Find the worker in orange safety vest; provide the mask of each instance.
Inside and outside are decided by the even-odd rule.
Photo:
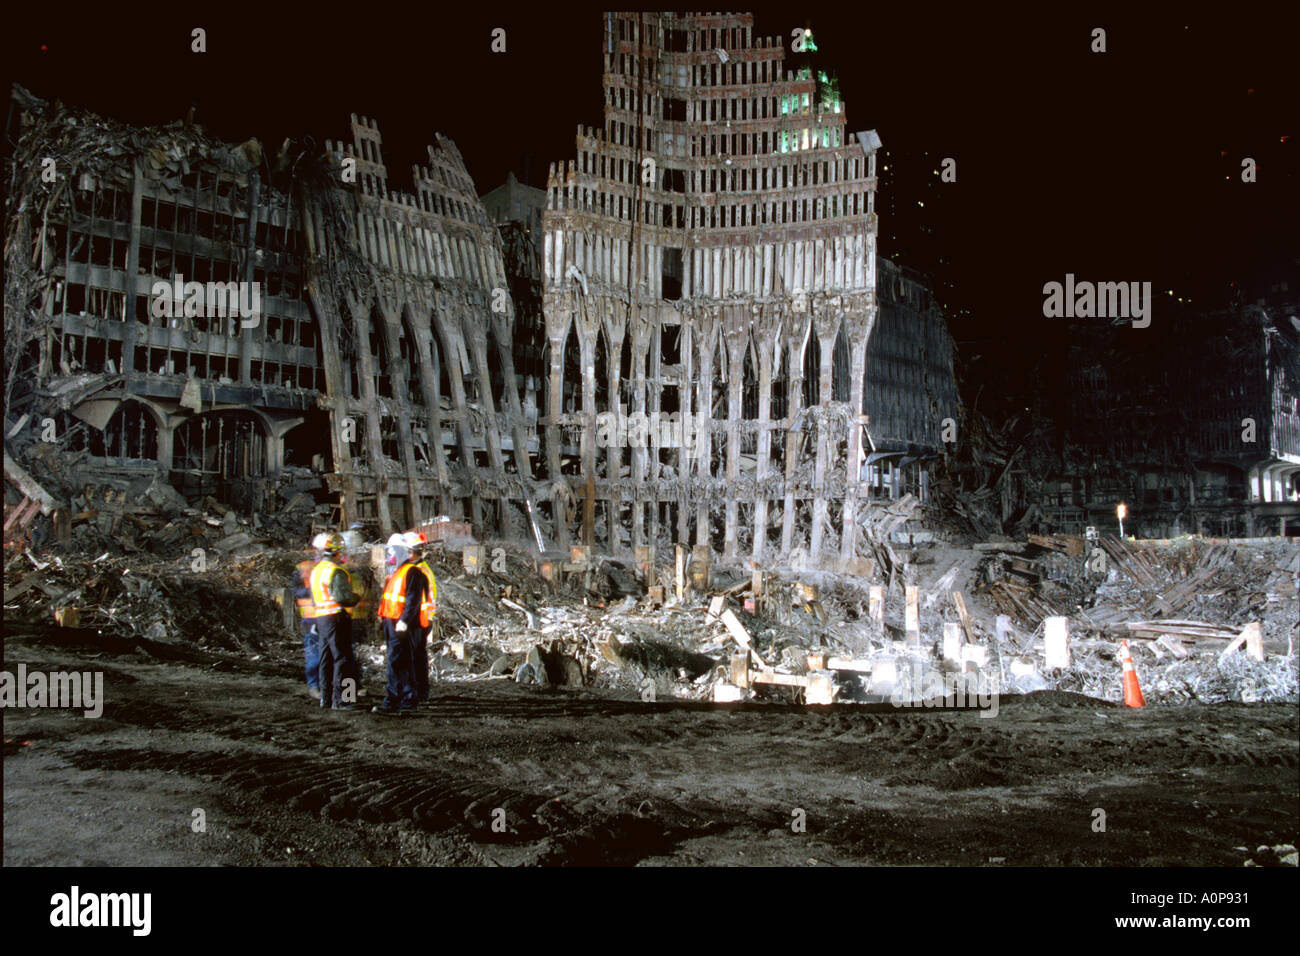
[[[436,587],[432,571],[415,553],[424,547],[422,539],[414,533],[391,536],[387,549],[397,567],[386,583],[377,613],[385,631],[387,650],[387,686],[383,703],[373,708],[374,713],[393,715],[413,712],[427,692],[428,672],[426,639],[436,608]],[[418,671],[423,668],[423,682]]]

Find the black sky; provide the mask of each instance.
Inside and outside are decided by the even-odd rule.
[[[838,73],[852,131],[875,127],[900,163],[924,153],[958,159],[958,182],[944,186],[942,203],[898,203],[905,230],[929,221],[954,267],[958,304],[972,313],[952,329],[967,354],[1010,344],[1013,360],[1034,356],[1063,333],[1042,318],[1042,284],[1070,273],[1099,281],[1142,280],[1208,305],[1233,282],[1300,282],[1300,87],[1294,62],[1296,29],[1286,5],[1225,5],[1213,15],[1084,6],[988,12],[979,4],[952,11],[928,4],[872,4],[841,8],[799,5],[756,9],[758,34],[789,38],[794,27],[814,27],[821,63]],[[4,59],[12,78],[36,92],[139,125],[180,119],[196,99],[200,122],[230,142],[257,135],[272,151],[287,134],[343,139],[351,111],[379,119],[392,186],[404,186],[436,129],[456,140],[481,193],[501,182],[509,169],[543,186],[547,163],[574,156],[574,128],[602,122],[599,7],[463,5],[210,8],[201,14],[170,7],[153,16],[119,3],[85,10],[49,4],[28,9],[4,29]],[[1258,183],[1242,184],[1240,160],[1248,155],[1258,162]],[[208,53],[190,53],[190,29],[207,29]],[[490,53],[490,31],[507,29],[507,53]],[[1107,29],[1107,53],[1089,50],[1092,28]]]

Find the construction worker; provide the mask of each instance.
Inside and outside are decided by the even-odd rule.
[[[433,622],[437,612],[437,587],[435,575],[427,562],[428,542],[420,535],[412,533],[412,550],[418,559],[417,568],[427,577],[429,592],[428,598],[430,623],[414,641],[413,654],[413,667],[415,678],[417,701],[422,704],[428,701],[429,693],[429,669],[428,644]]]
[[[434,607],[430,597],[432,575],[413,553],[414,547],[422,543],[418,536],[408,535],[390,537],[388,549],[398,566],[386,583],[377,613],[385,631],[387,650],[387,686],[383,703],[373,708],[373,712],[388,715],[397,715],[414,711],[418,705],[418,677],[415,672],[416,644],[422,641],[431,622]],[[427,684],[427,664],[424,678]]]
[[[355,556],[365,552],[365,560],[356,563],[349,571],[358,602],[355,607],[348,609],[348,613],[352,620],[352,627],[354,650],[359,645],[370,643],[375,602],[374,593],[377,589],[373,586],[372,573],[369,564],[368,550],[365,545],[365,525],[360,522],[353,522],[342,536],[347,551]]]
[[[328,533],[323,543],[324,559],[315,565],[310,576],[312,599],[316,614],[315,620],[321,643],[319,671],[320,706],[342,711],[355,711],[354,700],[344,700],[344,681],[351,679],[356,690],[356,669],[354,665],[351,634],[351,619],[346,610],[355,606],[358,600],[353,588],[351,577],[343,564],[345,560],[343,538],[337,533]]]
[[[320,639],[315,620],[316,613],[311,590],[311,572],[324,556],[323,549],[325,535],[319,534],[306,551],[312,556],[299,563],[294,572],[290,586],[300,615],[300,627],[303,639],[305,674],[309,694],[316,700],[320,699],[319,683]]]

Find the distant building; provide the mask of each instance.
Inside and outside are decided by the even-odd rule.
[[[499,224],[510,222],[522,224],[525,234],[534,245],[540,255],[542,240],[542,216],[546,202],[546,191],[519,182],[512,171],[507,174],[506,182],[480,197],[480,201],[493,222]]]
[[[957,393],[954,375],[953,343],[945,317],[932,290],[918,273],[882,258],[877,258],[880,313],[867,348],[864,410],[869,418],[868,429],[873,447],[864,464],[863,479],[867,481],[874,496],[897,497],[906,491],[928,499],[928,465],[943,448],[942,436],[945,418],[955,423],[957,412]]]
[[[1131,517],[1128,527],[1147,537],[1193,532],[1223,537],[1300,533],[1300,293],[1283,283],[1249,304],[1203,313],[1156,300],[1157,316],[1148,330],[1100,323],[1077,324],[1068,365],[1070,404],[1063,435],[1068,467],[1050,482],[1043,508],[1048,522],[1061,530],[1080,530],[1087,524],[1113,526],[1116,503],[1127,503]]]

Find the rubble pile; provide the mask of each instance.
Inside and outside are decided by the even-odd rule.
[[[1297,583],[1300,579],[1300,548],[1282,539],[1207,539],[1192,537],[1155,541],[1131,541],[1104,535],[1091,544],[1078,536],[1029,536],[1026,542],[991,542],[974,546],[988,556],[980,569],[981,583],[977,590],[1000,612],[1036,629],[1048,615],[1071,615],[1079,626],[1097,634],[1115,637],[1155,638],[1165,634],[1187,640],[1230,640],[1250,621],[1261,621],[1265,638],[1285,642],[1297,623]]]
[[[1129,639],[1147,700],[1212,702],[1297,699],[1296,637],[1300,626],[1300,548],[1283,539],[1207,539],[1189,536],[1180,539],[1140,541],[1102,536],[1091,542],[1077,536],[1029,536],[1025,542],[990,542],[974,546],[985,558],[978,571],[977,596],[1030,634],[1017,634],[1006,650],[1013,666],[1005,686],[1011,690],[1060,689],[1118,701],[1121,695],[1113,676],[1118,667],[1117,642]],[[1069,667],[1048,669],[1043,645],[1044,621],[1051,615],[1069,618]],[[1247,653],[1246,633],[1258,627],[1258,656]]]
[[[87,451],[66,452],[60,442],[13,442],[14,454],[23,458],[27,480],[59,504],[47,515],[35,510],[27,519],[6,524],[5,543],[43,548],[62,556],[108,551],[168,558],[190,556],[195,548],[205,549],[212,564],[221,557],[236,558],[295,543],[313,523],[325,527],[330,505],[317,503],[315,493],[322,481],[307,468],[286,468],[274,479],[249,480],[233,490],[229,505],[208,494],[187,499],[170,484],[166,475],[151,462],[108,464],[102,459],[91,459]],[[22,508],[23,494],[13,484],[6,483],[6,519]],[[5,468],[8,477],[17,466],[11,459]]]
[[[1142,541],[1035,535],[956,548],[910,526],[915,502],[902,501],[863,529],[880,571],[870,576],[716,563],[712,555],[663,548],[641,563],[611,559],[577,546],[568,554],[538,554],[506,541],[477,542],[466,526],[448,523],[428,555],[440,591],[431,658],[439,681],[506,680],[546,687],[595,688],[655,699],[734,700],[767,698],[807,703],[917,701],[946,694],[953,680],[1007,694],[1061,689],[1113,701],[1121,699],[1119,641],[1128,638],[1147,698],[1153,702],[1298,700],[1295,633],[1300,550],[1283,539]],[[71,535],[41,548],[9,547],[5,565],[6,615],[125,632],[159,641],[182,640],[296,663],[300,652],[289,586],[305,542],[307,510],[291,521],[241,517],[210,497],[198,509],[171,498],[150,478],[124,488],[109,478],[72,496]],[[349,531],[349,565],[373,598],[383,583],[384,546]],[[364,680],[383,682],[384,649],[369,611],[355,629]],[[1068,618],[1068,661],[1052,660],[1045,633],[1049,617]],[[1259,623],[1258,656],[1244,642],[1253,621]]]
[[[1300,547],[1279,539],[1268,539],[1244,545],[1188,537],[1170,543],[1128,542],[1106,537],[1100,542],[1119,570],[1097,589],[1097,600],[1084,612],[1088,620],[1104,631],[1120,618],[1159,618],[1172,627],[1175,619],[1191,618],[1238,630],[1251,620],[1262,620],[1265,638],[1285,639],[1297,623],[1296,582],[1300,580]]]
[[[30,551],[7,554],[4,569],[5,618],[9,627],[19,622],[54,623],[67,627],[89,628],[156,641],[193,643],[208,649],[259,656],[278,648],[284,636],[284,611],[265,582],[286,575],[291,564],[262,556],[196,573],[177,562],[104,552],[97,557],[49,554],[38,560]]]

